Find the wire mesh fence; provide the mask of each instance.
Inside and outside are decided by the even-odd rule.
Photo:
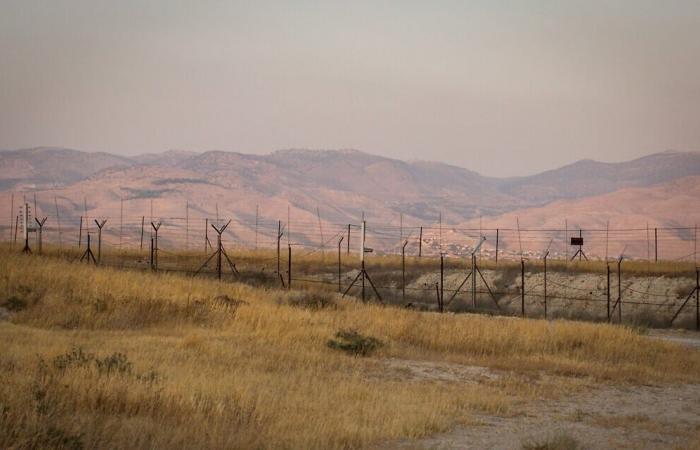
[[[419,309],[582,319],[660,325],[674,323],[684,326],[700,326],[697,274],[697,227],[644,227],[625,229],[606,229],[462,228],[445,225],[369,224],[365,228],[364,251],[367,256],[367,273],[372,286],[351,285],[361,269],[362,224],[340,223],[262,218],[185,217],[107,216],[92,217],[88,214],[79,217],[47,215],[45,224],[26,234],[18,220],[0,232],[18,252],[25,238],[36,253],[38,244],[51,251],[83,257],[90,237],[92,253],[99,264],[130,269],[146,269],[223,277],[260,285],[314,288],[371,298]],[[218,258],[218,230],[222,230],[220,243],[225,250]],[[616,264],[621,256],[620,275]]]

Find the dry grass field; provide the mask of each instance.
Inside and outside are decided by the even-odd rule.
[[[3,248],[0,261],[0,448],[359,448],[402,440],[412,441],[473,423],[475,416],[516,417],[529,405],[602,386],[695,383],[700,375],[700,354],[671,343],[648,339],[641,330],[626,327],[563,321],[524,320],[503,317],[426,313],[362,303],[327,292],[256,287],[175,273],[158,273],[78,264],[61,257],[25,257]],[[450,368],[441,376],[416,376],[436,372],[435,367]],[[346,341],[336,335],[349,330]]]

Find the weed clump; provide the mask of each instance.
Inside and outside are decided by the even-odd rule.
[[[566,433],[562,433],[554,436],[539,440],[527,442],[522,444],[522,450],[579,450],[583,448],[576,439]]]
[[[29,305],[25,299],[15,296],[11,296],[3,302],[1,306],[5,308],[9,311],[15,312],[24,310]]]
[[[278,303],[286,304],[293,307],[313,310],[330,309],[337,309],[338,305],[336,299],[336,295],[325,292],[307,291],[295,291],[287,293],[283,298],[278,299]]]
[[[68,369],[75,368],[94,368],[99,375],[111,376],[109,375],[132,376],[138,380],[152,383],[157,381],[158,375],[152,370],[143,374],[134,373],[132,364],[124,353],[117,352],[104,357],[99,357],[94,354],[84,352],[82,348],[78,347],[74,347],[70,351],[56,357],[52,361],[52,366],[61,373],[65,373]]]
[[[335,339],[332,339],[327,342],[327,346],[330,348],[341,350],[356,356],[367,356],[375,351],[379,347],[382,345],[381,341],[371,336],[365,336],[354,330],[340,330],[335,335]]]

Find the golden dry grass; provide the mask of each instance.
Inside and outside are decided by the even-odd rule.
[[[338,255],[335,249],[327,249],[323,254],[319,249],[311,250],[292,247],[293,271],[295,275],[308,274],[337,273]],[[696,268],[692,261],[675,261],[661,260],[657,262],[642,260],[630,260],[624,259],[622,265],[623,275],[686,276],[694,276]],[[268,270],[276,268],[276,250],[268,248],[254,249],[239,247],[228,247],[228,253],[239,268],[254,270],[264,268]],[[159,254],[159,266],[165,269],[180,269],[186,271],[193,271],[199,268],[211,251],[175,249],[164,247]],[[614,273],[617,268],[617,260],[572,261],[550,258],[548,262],[548,270],[578,273],[605,273],[608,265]],[[139,264],[144,265],[149,261],[148,249],[141,250],[129,247],[119,250],[114,247],[104,247],[102,254],[105,265],[132,267]],[[374,271],[401,271],[401,256],[396,254],[374,254],[367,257],[367,266]],[[439,258],[434,256],[405,256],[407,271],[434,272],[439,270],[440,262]],[[59,247],[54,244],[44,244],[44,256],[56,256],[72,260],[80,257],[85,248],[67,247]],[[493,259],[481,258],[478,266],[485,270],[520,270],[520,260],[500,259],[497,264]],[[470,257],[448,257],[444,259],[445,270],[464,269],[470,266]],[[341,256],[343,270],[359,267],[360,262],[354,250],[349,255],[342,249]],[[540,259],[526,259],[526,271],[542,271],[544,261]],[[281,270],[286,271],[287,249],[284,245],[281,249]],[[0,248],[7,252],[11,247],[6,243],[0,243]]]
[[[387,439],[425,436],[468,421],[472,413],[512,414],[520,403],[580,386],[589,380],[638,383],[692,381],[700,375],[700,356],[672,344],[649,340],[628,328],[592,324],[422,313],[330,298],[333,308],[306,308],[290,306],[290,298],[298,294],[184,276],[92,267],[54,258],[24,257],[4,251],[0,255],[0,303],[17,310],[0,327],[3,350],[0,355],[0,448],[64,447],[213,448],[356,448]],[[472,384],[416,380],[409,382],[385,374],[385,357],[486,366],[503,374],[499,379]],[[361,359],[327,347],[326,343],[338,330],[351,328],[385,343],[373,356]],[[95,357],[67,361],[60,357],[78,349]]]

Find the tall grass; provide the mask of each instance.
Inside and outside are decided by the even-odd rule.
[[[672,344],[651,341],[628,328],[605,325],[424,313],[341,300],[331,295],[317,306],[299,300],[300,293],[221,282],[187,276],[91,267],[56,258],[25,257],[3,252],[0,256],[0,305],[13,305],[8,321],[0,322],[0,374],[0,448],[62,447],[225,448],[356,448],[384,439],[425,436],[468,421],[473,411],[507,415],[516,411],[519,403],[580,386],[582,380],[635,383],[692,381],[700,374],[700,357]],[[486,366],[501,374],[501,378],[464,383],[405,378],[405,374],[386,369],[385,358],[405,359]],[[370,357],[354,357],[328,347],[327,341],[340,330],[352,329],[383,342]]]

